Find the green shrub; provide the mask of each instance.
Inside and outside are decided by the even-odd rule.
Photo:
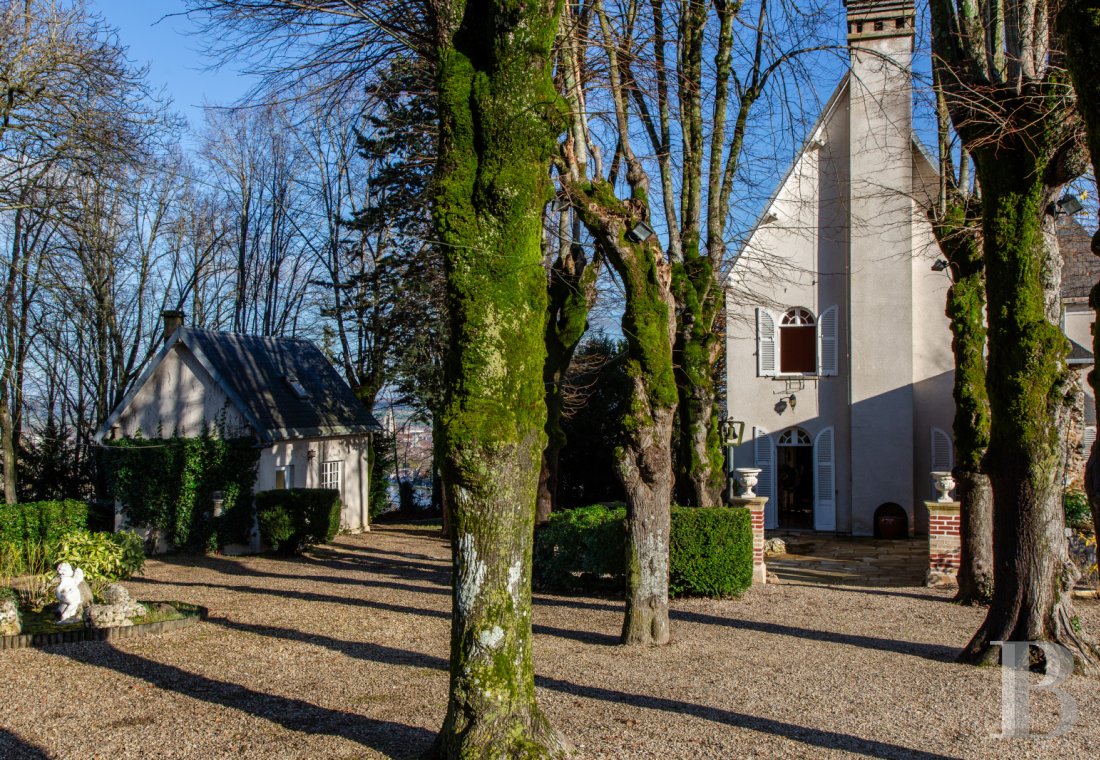
[[[743,508],[673,508],[670,550],[670,595],[675,596],[696,596],[721,597],[738,595],[751,585],[753,572],[753,541],[750,511]]]
[[[601,504],[552,513],[549,523],[536,531],[534,547],[533,582],[537,588],[568,590],[591,585],[602,577],[611,575],[615,582],[621,581],[624,574],[626,537],[624,523],[626,512],[625,507],[610,508]]]
[[[116,533],[76,531],[65,535],[59,542],[54,553],[52,564],[56,565],[65,562],[82,569],[88,579],[107,583],[130,578],[143,568],[145,560],[142,539],[136,533],[125,531]]]
[[[333,489],[313,489],[298,488],[260,492],[256,494],[255,500],[262,539],[276,551],[286,554],[299,553],[310,545],[330,543],[339,530],[342,505],[337,491]]]
[[[1077,489],[1064,492],[1063,503],[1065,517],[1066,527],[1080,528],[1089,526],[1092,522],[1092,514],[1086,493],[1082,490]]]
[[[279,503],[259,509],[258,515],[259,531],[264,542],[277,552],[285,552],[295,537],[295,526],[291,514],[284,504]],[[288,549],[292,554],[297,548],[296,541],[293,546]],[[262,494],[258,494],[257,501],[259,503]]]
[[[44,501],[13,504],[0,504],[0,544],[20,544],[27,548],[33,545],[49,545],[55,543],[67,532],[86,529],[88,518],[88,507],[84,502],[77,500],[65,500],[61,501]]]
[[[750,513],[744,508],[700,509],[673,507],[670,543],[670,596],[728,596],[741,594],[752,582],[752,534]],[[537,587],[550,590],[573,590],[608,582],[620,585],[624,582],[626,541],[624,508],[597,505],[554,513],[549,524],[536,531],[534,553],[534,582]]]

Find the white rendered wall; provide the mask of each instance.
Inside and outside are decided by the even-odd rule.
[[[849,308],[851,372],[850,382],[852,534],[871,535],[874,511],[883,503],[896,502],[906,509],[913,525],[914,440],[913,333],[913,268],[911,125],[911,74],[912,36],[907,35],[853,40],[850,92],[850,304]]]
[[[343,462],[341,497],[342,504],[341,529],[356,533],[369,528],[369,466],[368,458],[369,438],[365,436],[331,439],[304,439],[274,444],[261,453],[255,491],[274,490],[276,469],[290,465],[294,469],[292,488],[319,488],[321,484],[321,462],[336,460]]]
[[[204,429],[215,435],[225,434],[227,438],[244,434],[245,424],[240,414],[195,357],[181,343],[177,343],[143,385],[118,420],[119,434],[123,437],[132,437],[138,433],[147,438],[180,436],[189,437],[201,435]]]

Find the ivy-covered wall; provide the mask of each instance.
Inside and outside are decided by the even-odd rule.
[[[112,496],[122,505],[123,512],[132,525],[154,527],[175,548],[188,551],[212,550],[230,543],[247,543],[252,523],[252,494],[256,479],[260,450],[250,437],[223,439],[205,435],[197,437],[177,437],[162,439],[125,438],[109,442],[102,454]],[[215,492],[221,492],[222,514],[217,518],[213,517]]]

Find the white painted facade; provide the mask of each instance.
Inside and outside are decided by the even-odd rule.
[[[762,467],[760,494],[769,496],[765,527],[798,527],[863,535],[873,534],[875,512],[881,505],[898,504],[907,514],[910,533],[928,529],[923,502],[935,496],[929,471],[950,466],[953,362],[944,305],[950,277],[930,268],[940,255],[924,210],[937,185],[936,170],[913,137],[911,121],[912,5],[886,2],[897,14],[877,29],[873,19],[855,29],[853,8],[875,3],[849,3],[851,66],[735,263],[727,286],[727,416],[745,423],[744,443],[735,452],[735,467]],[[784,350],[804,340],[788,329],[811,320],[796,316],[806,311],[814,323],[813,367]],[[802,441],[800,453],[786,450]]]

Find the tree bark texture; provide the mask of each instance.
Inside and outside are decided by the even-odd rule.
[[[542,459],[535,524],[546,524],[557,501],[558,468],[560,453],[566,442],[561,422],[564,411],[563,384],[574,354],[587,327],[588,312],[595,301],[597,266],[587,261],[583,250],[579,244],[566,245],[549,269],[547,286],[549,303],[545,337],[547,352],[543,375],[546,391],[547,420],[546,425],[547,443]]]
[[[719,433],[714,370],[723,335],[714,329],[716,316],[721,303],[721,290],[715,285],[712,258],[699,255],[697,240],[684,236],[684,261],[673,264],[673,290],[682,316],[675,335],[674,362],[678,391],[678,448],[676,460],[676,485],[679,504],[711,508],[719,505],[724,481],[723,454]]]
[[[536,704],[532,659],[531,602],[531,558],[537,484],[544,439],[545,395],[542,383],[546,288],[540,245],[542,209],[550,194],[548,164],[562,117],[550,77],[550,49],[557,29],[557,4],[551,0],[520,4],[499,0],[470,0],[452,4],[453,17],[441,19],[438,55],[440,143],[437,161],[435,221],[444,253],[451,341],[445,370],[446,386],[441,428],[444,489],[452,520],[454,577],[449,701],[434,755],[444,758],[516,758],[559,757],[569,752],[567,743],[553,730]]]
[[[616,198],[609,183],[598,182],[570,188],[575,208],[621,279],[626,295],[621,327],[627,343],[626,367],[633,386],[631,401],[623,421],[625,443],[616,451],[617,471],[627,496],[626,610],[622,634],[623,644],[663,644],[669,641],[668,582],[672,474],[671,435],[677,397],[672,361],[675,320],[670,267],[660,252],[655,236],[641,243],[626,236],[627,231],[648,215],[646,196],[640,182],[635,179],[635,197],[625,202]]]
[[[1078,106],[1086,126],[1086,137],[1094,168],[1100,165],[1100,0],[1066,0],[1058,17],[1058,27],[1065,41],[1066,53],[1066,64],[1071,76],[1077,96]],[[1093,518],[1095,535],[1100,537],[1100,449],[1095,441],[1087,461],[1085,484]],[[1094,323],[1100,320],[1100,281],[1090,292],[1090,305],[1095,314]],[[1094,365],[1087,377],[1095,395],[1100,395],[1100,378]],[[1093,237],[1091,245],[1092,254],[1100,256],[1100,230]],[[1094,356],[1100,352],[1100,332],[1093,330],[1093,348]]]
[[[953,388],[955,407],[953,430],[956,455],[954,474],[960,507],[961,556],[956,601],[967,604],[985,604],[991,600],[993,591],[993,502],[989,480],[983,469],[983,460],[989,440],[989,401],[986,389],[985,346],[985,279],[976,202],[953,191],[948,194],[939,218],[933,220],[933,228],[940,248],[949,261],[953,282],[947,294],[946,314],[950,321],[955,368]]]
[[[982,190],[984,249],[987,278],[989,337],[988,391],[992,415],[986,465],[994,497],[994,595],[986,618],[960,657],[963,661],[994,664],[1000,653],[992,641],[1054,641],[1070,648],[1080,671],[1099,672],[1096,645],[1084,634],[1070,600],[1075,577],[1065,538],[1061,487],[1062,451],[1057,420],[1064,415],[1067,342],[1058,326],[1049,317],[1043,283],[1049,251],[1042,225],[1051,194],[1042,181],[1045,169],[1042,160],[1022,150],[1009,154],[980,149],[975,156]]]

